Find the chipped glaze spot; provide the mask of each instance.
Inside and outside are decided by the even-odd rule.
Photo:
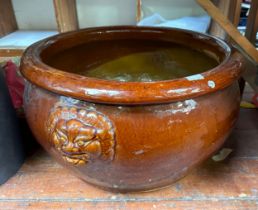
[[[190,81],[200,80],[204,79],[203,75],[199,74],[194,74],[196,75],[193,75],[186,77],[185,78]]]
[[[144,150],[138,150],[133,153],[136,155],[140,155],[144,153]]]
[[[208,82],[208,86],[211,88],[215,88],[216,85],[214,81],[210,80]]]

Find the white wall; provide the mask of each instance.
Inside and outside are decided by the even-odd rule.
[[[52,30],[57,28],[55,17],[53,2],[52,0],[12,0],[18,26],[20,29],[29,30]]]
[[[119,25],[123,24],[132,25],[136,24],[136,0],[77,0],[77,8],[79,24],[81,28],[92,26],[109,25]],[[57,28],[56,24],[53,4],[53,0],[12,0],[19,28],[21,29],[30,30],[51,30]],[[158,13],[167,19],[172,19],[189,15],[202,15],[206,13],[195,3],[195,0],[142,0],[143,4],[143,15],[148,16],[156,12]]]
[[[148,16],[154,13],[158,13],[166,19],[172,19],[179,18],[185,16],[198,16],[206,14],[206,12],[194,1],[196,0],[142,0],[142,7],[144,16]]]
[[[77,9],[79,24],[80,28],[90,27],[90,26],[113,25],[119,25],[123,24],[128,25],[136,25],[136,0],[81,0],[77,0]]]

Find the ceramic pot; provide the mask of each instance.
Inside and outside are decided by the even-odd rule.
[[[28,48],[22,57],[21,70],[27,81],[24,99],[26,116],[33,133],[42,146],[57,160],[87,182],[105,189],[122,192],[151,190],[169,185],[185,175],[193,168],[211,156],[215,151],[219,149],[232,130],[238,115],[240,98],[239,87],[237,81],[244,68],[244,61],[241,55],[221,40],[207,35],[183,30],[160,28],[123,26],[94,28],[61,34],[41,41]],[[91,78],[75,74],[76,68],[81,62],[87,66],[99,64],[119,56],[137,52],[144,51],[147,45],[140,44],[147,39],[154,43],[158,40],[168,44],[172,42],[200,50],[218,60],[220,64],[213,69],[192,76],[171,80],[151,82],[122,82]],[[55,55],[68,49],[73,51],[73,55],[61,57]],[[53,59],[59,59],[59,69],[50,66]],[[106,46],[103,41],[120,44]],[[83,50],[76,49],[83,45]]]

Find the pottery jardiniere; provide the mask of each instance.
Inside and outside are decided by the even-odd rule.
[[[244,69],[244,61],[241,55],[221,40],[207,35],[183,30],[160,28],[124,26],[92,28],[61,34],[41,41],[28,48],[22,57],[21,70],[27,81],[24,99],[26,115],[30,126],[35,136],[42,146],[63,165],[67,167],[85,181],[105,189],[122,192],[133,191],[144,191],[162,187],[170,184],[182,177],[220,148],[231,131],[236,121],[239,109],[240,94],[237,80]],[[87,75],[90,69],[97,68],[111,61],[135,54],[150,52],[166,48],[173,50],[176,46],[180,46],[198,51],[217,64],[210,69],[200,69],[196,63],[198,59],[190,56],[184,57],[183,61],[200,72],[178,77],[158,80],[155,76],[153,81],[118,81],[114,79],[107,79],[103,73],[99,74],[102,78]],[[144,59],[148,60],[150,55],[145,55]],[[163,63],[162,56],[158,62]],[[123,62],[119,59],[119,65]],[[124,65],[126,71],[128,65]],[[144,71],[149,72],[147,67]]]

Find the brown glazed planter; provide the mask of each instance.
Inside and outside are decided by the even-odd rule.
[[[183,30],[145,27],[122,26],[93,28],[61,34],[41,41],[28,48],[24,54],[21,65],[22,73],[27,80],[25,95],[25,111],[30,126],[35,136],[42,146],[63,165],[67,167],[85,181],[105,189],[122,192],[135,191],[145,191],[166,186],[184,176],[193,168],[211,156],[214,152],[220,148],[231,131],[236,121],[239,109],[240,94],[237,80],[244,68],[244,61],[242,57],[236,50],[232,49],[224,42],[216,38],[202,34]],[[140,44],[145,40],[162,41],[166,44],[173,42],[201,50],[219,60],[220,64],[213,69],[202,73],[178,79],[152,82],[120,82],[86,77],[73,73],[76,65],[83,61],[87,65],[95,65],[116,57],[130,53],[144,51],[146,47]],[[60,66],[66,67],[70,71],[65,71],[51,67],[50,60],[58,53],[74,47],[75,56],[61,58]],[[94,47],[88,47],[90,43],[97,43],[104,40],[123,43],[115,47],[102,45]],[[84,45],[84,50],[77,51],[76,46]]]

